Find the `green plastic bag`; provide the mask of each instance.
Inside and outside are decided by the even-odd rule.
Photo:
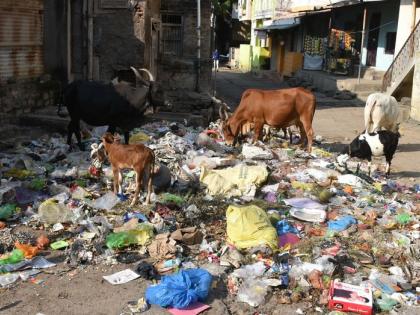
[[[405,213],[401,213],[396,216],[396,220],[400,225],[404,225],[408,224],[411,220],[411,216],[409,214]]]
[[[24,254],[21,250],[17,249],[14,249],[9,255],[9,256],[3,259],[0,259],[0,265],[13,264],[19,263],[20,262],[24,260]]]
[[[137,228],[133,230],[109,234],[106,239],[106,244],[108,248],[113,249],[117,249],[126,247],[132,245],[144,245],[149,242],[149,241],[153,236],[153,226],[145,223],[140,223]]]
[[[50,247],[55,250],[61,249],[65,248],[69,246],[69,243],[68,242],[64,240],[59,240],[61,241],[57,241],[51,244]]]
[[[0,219],[7,219],[13,215],[15,211],[16,207],[14,204],[7,204],[0,207]]]

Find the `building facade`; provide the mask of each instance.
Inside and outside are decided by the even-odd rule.
[[[64,85],[76,79],[98,80],[108,82],[116,76],[134,82],[134,76],[129,66],[149,69],[156,78],[158,87],[163,91],[184,90],[206,92],[211,88],[211,42],[212,38],[210,1],[201,1],[201,14],[198,20],[197,0],[30,0],[21,3],[5,0],[0,2],[0,82],[4,83],[18,81],[21,86],[24,81],[38,80],[43,75]],[[197,28],[201,20],[200,44],[199,45]],[[10,99],[9,94],[1,93],[6,95],[4,99]]]

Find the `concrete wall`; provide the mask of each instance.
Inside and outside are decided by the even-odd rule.
[[[415,64],[413,78],[412,92],[411,103],[411,118],[420,121],[420,52],[416,52],[415,60]]]
[[[412,27],[413,13],[413,8],[412,4],[413,0],[400,0],[399,14],[398,21],[398,29],[397,33],[396,44],[395,54],[396,56],[404,44],[411,32]],[[417,22],[420,17],[420,15],[417,15]]]
[[[379,12],[381,15],[380,28],[378,40],[378,45],[376,59],[376,64],[375,69],[386,71],[391,64],[393,60],[393,54],[387,53],[385,52],[386,40],[386,36],[388,32],[397,32],[398,16],[398,1],[388,1],[379,4],[367,7],[368,16],[366,24],[367,37],[366,35],[363,51],[363,56],[362,58],[364,66],[366,64],[367,52],[367,43],[369,39],[369,35],[368,30],[371,18],[374,13]]]
[[[252,47],[250,45],[246,44],[241,44],[243,45],[240,45],[240,57],[239,66],[240,70],[244,72],[248,72],[251,71],[251,51]]]

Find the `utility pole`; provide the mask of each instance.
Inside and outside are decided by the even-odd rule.
[[[360,84],[361,75],[361,71],[363,56],[363,51],[365,35],[366,19],[367,14],[367,10],[366,5],[364,8],[363,23],[362,35],[361,42],[360,56],[358,74],[358,84]]]
[[[196,91],[199,92],[200,90],[200,86],[201,66],[201,0],[197,0],[197,62],[196,87]]]

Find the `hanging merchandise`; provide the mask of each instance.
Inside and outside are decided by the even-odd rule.
[[[327,38],[306,35],[304,41],[304,51],[306,54],[313,55],[323,56],[325,53],[325,44],[327,40]]]
[[[328,46],[326,56],[326,70],[333,73],[346,75],[351,74],[352,70],[353,61],[356,57],[356,52],[354,48],[355,39],[354,37],[354,33],[348,32],[343,31],[335,29],[331,29],[330,34],[328,40]]]

